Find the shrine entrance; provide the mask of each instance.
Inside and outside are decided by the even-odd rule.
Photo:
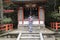
[[[18,16],[18,25],[21,26],[21,24],[24,25],[28,25],[29,24],[28,19],[29,15],[31,14],[33,18],[33,25],[41,25],[39,24],[44,25],[44,10],[43,6],[40,6],[36,4],[26,4],[22,7],[19,7]]]
[[[29,15],[31,14],[34,19],[34,20],[38,20],[39,19],[38,16],[38,8],[36,7],[32,8],[24,8],[24,20],[28,20]]]
[[[38,7],[24,7],[23,14],[23,24],[28,24],[28,18],[30,15],[31,14],[33,18],[33,24],[39,24],[40,23],[39,18],[39,12]]]

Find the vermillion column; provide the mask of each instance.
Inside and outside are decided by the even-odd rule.
[[[43,14],[45,14],[44,9],[43,7],[39,7],[39,13],[40,25],[41,26],[45,27],[45,22],[44,24],[45,19],[45,15]]]
[[[18,27],[22,26],[23,16],[23,7],[20,7],[18,13]]]

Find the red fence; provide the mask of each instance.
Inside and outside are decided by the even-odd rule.
[[[13,30],[13,24],[5,24],[0,26],[0,30],[6,30],[4,31]]]
[[[54,27],[57,31],[59,27],[60,29],[60,22],[51,22],[51,26],[54,30]]]

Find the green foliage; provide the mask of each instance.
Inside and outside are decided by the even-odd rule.
[[[4,9],[8,9],[7,10],[9,9],[16,10],[18,6],[16,4],[12,4],[8,5],[4,4]]]
[[[60,13],[54,12],[52,12],[50,16],[51,20],[52,18],[51,22],[52,20],[55,21],[60,21]]]
[[[45,15],[46,16],[45,19],[45,23],[47,26],[51,26],[50,23],[53,22],[60,22],[60,13],[54,12],[50,12]]]
[[[4,18],[2,21],[3,24],[12,23],[12,19],[10,18]]]
[[[46,11],[45,16],[45,24],[48,26],[50,26],[50,22],[53,22],[60,21],[60,13],[54,11],[58,11],[60,9],[58,8],[60,5],[60,0],[55,0],[57,1],[53,0],[48,0],[45,7],[46,7],[45,13]]]

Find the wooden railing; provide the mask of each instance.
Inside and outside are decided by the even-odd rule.
[[[59,27],[60,29],[60,22],[51,22],[51,26],[54,30],[54,27],[57,31]]]
[[[13,30],[13,24],[4,24],[0,25],[0,30],[6,30],[4,31]]]

